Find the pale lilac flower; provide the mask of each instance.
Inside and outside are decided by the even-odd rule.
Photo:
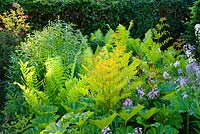
[[[125,99],[124,103],[123,101],[123,106],[132,106],[132,100],[128,98],[126,99]]]
[[[184,78],[180,78],[180,80],[179,78],[180,86],[182,86],[186,84],[186,79]]]
[[[188,58],[189,63],[191,63],[195,61],[194,57],[193,59],[194,55],[192,52],[196,49],[192,46],[193,45],[187,44],[182,47],[185,49],[185,53]]]
[[[174,64],[174,67],[176,67],[180,65],[180,61],[176,61]]]
[[[138,127],[134,129],[134,131],[135,133],[133,134],[142,134],[142,128]]]
[[[111,129],[107,126],[102,130],[102,134],[112,134]]]
[[[200,68],[199,66],[196,70],[196,76],[197,78],[200,77]]]
[[[145,94],[143,90],[142,89],[138,89],[137,91],[137,95],[138,94],[140,98],[144,96]]]
[[[164,79],[166,79],[170,78],[170,77],[169,73],[165,71],[163,74]]]
[[[150,98],[148,99],[153,99],[158,96],[159,91],[155,89],[154,89],[147,94],[147,96]]]
[[[182,93],[182,98],[185,99],[188,97],[188,94],[185,92]]]
[[[189,44],[187,44],[182,47],[187,51],[187,50],[191,52],[191,51],[195,50],[195,47]]]
[[[193,62],[189,64],[186,66],[186,72],[189,73],[193,73],[197,71],[195,70],[199,67],[198,66],[196,62]]]
[[[182,75],[181,74],[183,73],[181,68],[178,69],[178,74]]]
[[[200,24],[196,24],[194,28],[195,30],[195,34],[197,37],[200,31]]]

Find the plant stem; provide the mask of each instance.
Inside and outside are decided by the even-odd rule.
[[[189,134],[189,110],[187,113],[187,125],[186,127],[187,131],[186,129],[187,134]]]

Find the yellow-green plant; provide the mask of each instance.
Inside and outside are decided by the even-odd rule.
[[[140,82],[130,82],[138,72],[137,67],[140,66],[141,62],[139,59],[135,58],[131,59],[133,60],[130,64],[131,54],[129,53],[125,53],[125,46],[121,45],[118,45],[114,48],[113,48],[111,52],[109,52],[105,49],[101,49],[99,53],[91,58],[93,65],[92,67],[88,68],[84,66],[86,72],[87,73],[81,77],[86,81],[87,85],[86,87],[89,89],[89,98],[90,98],[94,101],[96,108],[98,108],[105,111],[112,110],[118,103],[120,106],[120,100],[131,96],[132,89],[140,84]]]
[[[24,36],[25,33],[30,27],[28,23],[26,23],[27,18],[28,20],[28,15],[25,15],[24,12],[23,8],[17,3],[13,3],[12,6],[13,9],[9,9],[11,10],[4,13],[1,15],[0,16],[0,20],[2,21],[3,25],[4,28],[0,28],[3,29],[10,31],[13,34],[17,36]]]

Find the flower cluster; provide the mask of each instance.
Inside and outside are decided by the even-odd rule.
[[[124,100],[126,101],[123,102],[123,106],[132,106],[133,104],[132,105],[132,100],[128,98]]]
[[[189,63],[195,62],[194,56],[193,52],[195,49],[192,45],[188,44],[184,45],[183,47],[185,51],[185,53],[188,59]]]
[[[147,96],[149,99],[153,99],[159,95],[159,91],[156,89],[151,90],[153,91],[148,92]]]
[[[145,93],[143,89],[137,89],[137,91],[136,89],[137,93],[141,99],[145,94]]]

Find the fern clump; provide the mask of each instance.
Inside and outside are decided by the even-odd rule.
[[[11,56],[8,75],[9,80],[6,89],[9,97],[6,103],[6,107],[4,112],[6,117],[4,118],[12,119],[11,117],[15,118],[15,114],[23,114],[21,115],[28,114],[23,112],[27,111],[32,111],[30,109],[34,109],[39,104],[43,105],[45,104],[49,105],[54,104],[58,100],[52,97],[57,94],[57,90],[64,86],[65,80],[76,75],[78,71],[80,63],[80,56],[82,52],[87,46],[87,41],[85,37],[79,31],[72,28],[72,24],[61,23],[61,20],[56,22],[51,22],[41,31],[35,31],[30,35],[28,35],[27,39],[18,46],[16,48],[15,52]],[[49,98],[45,93],[55,93]],[[16,85],[12,83],[17,82],[21,89]],[[57,87],[53,90],[52,88],[48,88],[52,86]],[[27,103],[30,108],[29,110],[27,110]],[[18,107],[14,110],[9,110],[15,107]],[[21,103],[16,103],[19,99]],[[25,97],[26,103],[23,102]],[[54,60],[58,58],[60,60]],[[58,74],[55,77],[54,74]],[[32,97],[28,96],[32,94]],[[45,81],[45,86],[43,85]],[[20,64],[17,63],[20,61]],[[23,76],[23,79],[20,77]]]

